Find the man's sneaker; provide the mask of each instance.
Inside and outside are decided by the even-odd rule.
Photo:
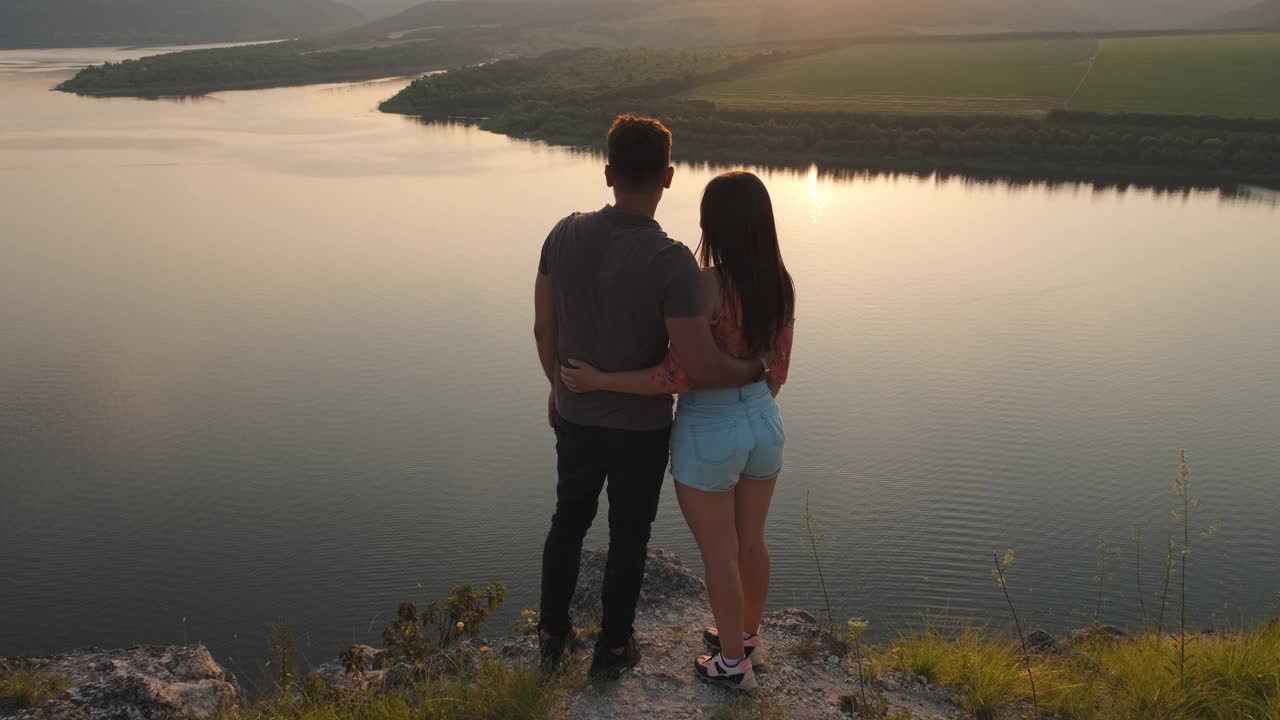
[[[544,669],[549,670],[557,670],[564,663],[571,658],[580,641],[580,633],[577,627],[570,626],[569,632],[562,636],[540,637],[539,640],[541,661]]]
[[[739,691],[748,692],[755,690],[758,686],[751,658],[744,658],[739,661],[736,666],[729,666],[719,652],[712,656],[701,656],[695,662],[695,669],[701,679],[712,684],[723,685]]]
[[[638,664],[641,658],[641,653],[633,634],[624,646],[621,654],[616,654],[605,648],[598,641],[588,673],[589,677],[595,679],[617,679],[622,673]]]
[[[752,660],[754,669],[762,672],[766,671],[767,657],[764,640],[761,635],[755,634],[744,641],[745,656]],[[721,651],[721,643],[717,627],[711,626],[704,630],[703,639],[710,650],[717,652]]]

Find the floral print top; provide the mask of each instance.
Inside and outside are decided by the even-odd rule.
[[[718,348],[735,357],[746,360],[756,356],[748,351],[740,320],[740,310],[736,303],[723,302],[720,309],[710,322],[713,337]],[[651,376],[654,386],[664,393],[677,394],[687,392],[694,387],[684,370],[674,349],[670,349],[663,363],[654,369]],[[795,322],[793,318],[786,323],[777,335],[766,358],[771,376],[780,387],[787,379],[792,348]]]

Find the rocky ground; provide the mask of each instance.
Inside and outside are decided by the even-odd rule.
[[[0,718],[7,720],[206,720],[217,716],[220,708],[234,706],[241,695],[234,677],[217,664],[202,645],[155,647],[135,646],[120,650],[86,649],[52,657],[0,659],[0,672],[29,671],[48,678],[57,678],[65,687],[57,696],[33,708],[0,707]]]
[[[693,658],[706,652],[701,639],[701,629],[712,622],[701,577],[668,551],[651,551],[636,627],[643,660],[616,682],[583,684],[565,695],[556,715],[573,720],[678,720],[712,717],[733,700],[733,691],[706,685],[695,678]],[[65,679],[68,687],[53,700],[28,711],[0,707],[2,720],[162,720],[204,720],[216,717],[220,706],[234,704],[240,694],[234,678],[217,665],[202,646],[184,647],[140,647],[108,651],[91,649],[48,658],[0,659],[0,669],[28,669]],[[762,629],[769,645],[769,664],[752,699],[761,717],[807,720],[850,718],[853,699],[860,696],[857,669],[838,638],[823,631],[810,613],[792,608],[769,613]],[[868,686],[868,697],[882,698],[894,720],[940,720],[965,717],[944,692],[910,676],[881,670],[881,676]],[[315,668],[314,677],[330,687],[375,687],[412,681],[414,672],[406,666],[351,676],[339,660]],[[587,550],[574,603],[577,619],[598,617],[605,553]],[[466,652],[500,658],[513,664],[537,662],[536,638],[528,634],[471,641]],[[572,672],[585,674],[590,655],[590,647],[580,648]],[[359,646],[344,651],[364,658],[369,668],[375,649]]]
[[[677,720],[711,717],[733,697],[735,691],[708,685],[696,679],[692,661],[699,655],[707,653],[701,637],[703,627],[713,624],[701,576],[668,550],[651,551],[636,626],[643,658],[640,664],[616,682],[589,684],[565,698],[564,717],[580,720],[628,719]],[[769,646],[768,670],[759,674],[760,687],[753,695],[754,702],[784,718],[802,720],[850,717],[848,699],[859,695],[856,666],[847,657],[839,639],[822,632],[814,617],[803,610],[787,609],[767,614],[762,632]],[[949,702],[943,692],[901,674],[886,675],[867,689],[870,697],[882,696],[898,719],[924,720],[964,717],[964,713]],[[604,552],[586,551],[574,604],[577,618],[599,616],[598,594],[605,561]],[[535,639],[493,641],[493,646],[512,658],[531,658],[536,655]],[[584,673],[590,657],[590,647],[579,650],[579,670]]]

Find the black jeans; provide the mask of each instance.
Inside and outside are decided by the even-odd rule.
[[[578,579],[583,540],[597,512],[599,496],[607,481],[610,541],[602,592],[603,614],[599,644],[610,649],[623,646],[633,632],[634,616],[643,580],[648,541],[656,514],[669,456],[670,428],[653,431],[630,431],[577,425],[560,418],[555,428],[558,460],[557,504],[543,554],[540,627],[551,635],[564,635],[571,626],[569,609]]]

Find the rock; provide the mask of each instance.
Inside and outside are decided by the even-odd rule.
[[[689,568],[673,553],[667,550],[650,550],[647,557],[644,583],[638,605],[639,612],[655,610],[676,603],[687,602],[703,598],[705,594],[705,585],[701,577]],[[582,554],[578,584],[571,604],[577,619],[589,617],[599,618],[602,613],[600,596],[608,553],[603,550],[587,549]]]
[[[338,659],[349,671],[365,671],[373,669],[379,651],[372,646],[356,644],[339,653]]]
[[[826,659],[827,663],[834,665],[840,663],[840,658],[835,655],[829,655]]]
[[[1027,641],[1030,648],[1034,651],[1040,653],[1050,653],[1057,649],[1057,641],[1051,634],[1044,630],[1038,628],[1027,637]]]
[[[810,613],[801,609],[789,608],[766,613],[764,623],[772,632],[790,635],[804,635],[808,637],[817,636],[820,632],[815,617]]]
[[[1126,637],[1127,633],[1123,630],[1117,627],[1109,625],[1093,625],[1072,631],[1071,636],[1072,643],[1094,640],[1117,640]]]
[[[426,669],[406,663],[399,663],[386,671],[384,682],[387,687],[401,688],[410,687],[423,682],[426,678]]]
[[[43,658],[9,658],[2,661],[7,668],[27,670],[64,681],[68,688],[56,698],[36,707],[0,717],[24,720],[109,720],[141,718],[163,718],[167,720],[213,720],[225,708],[233,714],[241,693],[234,677],[215,662],[204,646],[198,644],[189,646],[134,646],[121,650],[101,650],[94,648]]]

